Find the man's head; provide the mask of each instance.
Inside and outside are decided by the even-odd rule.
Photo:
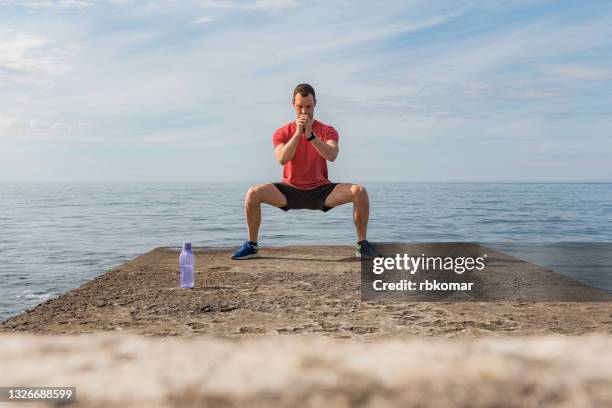
[[[296,86],[293,93],[293,100],[292,102],[295,110],[298,117],[303,114],[307,114],[311,118],[313,118],[316,101],[315,90],[311,85],[303,83]]]

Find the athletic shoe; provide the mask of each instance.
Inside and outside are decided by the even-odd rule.
[[[383,257],[383,255],[371,244],[366,240],[360,242],[362,244],[358,244],[356,250],[356,257],[367,259],[372,259],[378,257]]]
[[[233,255],[230,259],[238,260],[242,260],[256,258],[260,257],[258,252],[259,248],[257,245],[253,245],[250,241],[246,241]]]

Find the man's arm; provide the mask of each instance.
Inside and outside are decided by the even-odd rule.
[[[284,165],[293,158],[301,135],[302,128],[299,126],[297,126],[296,131],[289,141],[286,144],[282,143],[275,147],[275,156],[277,161],[282,165]]]
[[[315,137],[311,142],[320,155],[327,160],[332,162],[336,159],[339,152],[338,142],[335,140],[328,140],[326,143],[317,137]]]

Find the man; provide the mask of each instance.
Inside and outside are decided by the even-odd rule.
[[[382,256],[366,239],[366,235],[369,212],[369,201],[366,189],[362,185],[347,183],[332,183],[328,180],[327,161],[335,161],[339,151],[338,144],[339,136],[334,128],[314,119],[314,111],[316,104],[315,90],[309,84],[300,84],[294,89],[292,102],[296,115],[296,120],[276,130],[273,136],[273,141],[276,160],[283,166],[283,176],[282,183],[269,183],[252,186],[247,192],[245,198],[245,208],[249,239],[233,254],[232,259],[241,260],[259,257],[258,234],[261,221],[261,203],[265,203],[287,211],[291,209],[306,209],[326,211],[343,204],[353,203],[353,219],[357,234],[357,247],[356,256],[367,258]]]

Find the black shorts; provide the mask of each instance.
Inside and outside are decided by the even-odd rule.
[[[310,190],[302,190],[285,183],[273,183],[285,197],[287,201],[287,205],[279,208],[285,211],[292,209],[301,209],[320,210],[326,212],[333,208],[325,206],[324,204],[327,197],[333,190],[338,183],[331,183],[320,186]]]

